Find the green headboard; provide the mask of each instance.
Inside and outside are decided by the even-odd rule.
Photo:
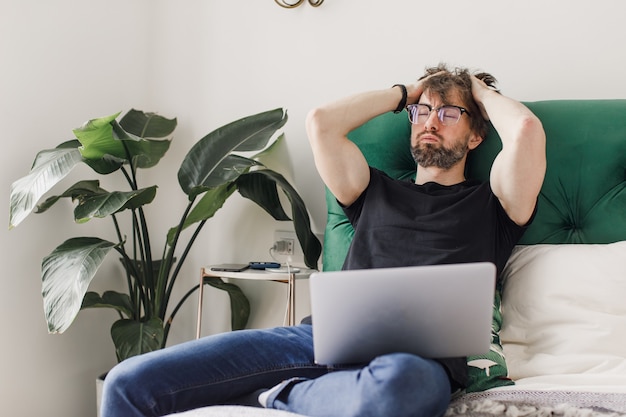
[[[557,100],[525,103],[542,121],[547,137],[547,172],[539,199],[538,213],[519,244],[556,243],[610,243],[626,239],[626,100]],[[404,111],[398,114],[387,113],[374,119],[352,132],[348,137],[358,145],[371,165],[396,178],[409,178],[415,174],[415,164],[409,150],[410,125]],[[328,216],[324,240],[323,270],[341,270],[354,231],[332,195],[327,189],[326,196]],[[487,180],[492,162],[501,147],[500,138],[492,128],[487,139],[469,156],[467,177]]]

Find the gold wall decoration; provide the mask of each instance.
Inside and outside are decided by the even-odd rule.
[[[275,0],[276,3],[280,6],[286,8],[294,8],[299,6],[305,2],[305,0],[295,0],[291,1],[287,0]],[[324,0],[307,0],[310,5],[314,7],[318,7],[322,4]]]

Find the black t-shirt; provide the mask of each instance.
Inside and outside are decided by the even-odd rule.
[[[370,183],[360,197],[344,211],[356,231],[342,269],[359,269],[488,261],[495,264],[499,275],[525,228],[517,225],[507,215],[488,183],[469,181],[450,186],[445,186],[432,182],[421,185],[393,179],[377,169],[370,168]],[[467,381],[467,367],[465,357],[441,360],[448,371],[452,380],[464,387]]]
[[[421,185],[393,179],[371,167],[370,182],[367,188],[353,204],[343,209],[354,228],[355,233],[342,269],[358,269],[488,261],[494,263],[501,272],[513,249],[525,230],[510,219],[487,183],[467,181],[451,186],[445,186],[432,182]]]

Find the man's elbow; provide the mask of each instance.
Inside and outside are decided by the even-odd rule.
[[[316,107],[308,113],[305,120],[305,124],[306,130],[309,135],[309,139],[311,140],[316,137],[319,137],[321,132],[323,133],[325,123],[324,122],[325,117],[324,114],[324,110],[318,107]]]
[[[522,117],[519,122],[519,133],[518,137],[526,141],[530,139],[534,141],[536,145],[541,147],[545,147],[545,132],[541,120],[533,114],[529,114]]]
[[[309,111],[305,120],[305,126],[310,142],[317,141],[326,135],[324,134],[328,131],[329,123],[330,125],[328,111],[322,108],[317,107]]]
[[[511,137],[511,141],[504,146],[516,155],[524,155],[524,159],[528,162],[532,162],[535,170],[545,171],[546,145],[546,136],[541,122],[536,116],[532,115],[525,115],[519,119],[515,128],[515,132]]]

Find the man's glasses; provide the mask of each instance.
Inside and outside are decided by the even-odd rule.
[[[409,119],[412,124],[422,124],[426,122],[432,111],[436,112],[438,118],[443,125],[448,126],[455,125],[460,119],[462,114],[465,113],[469,116],[469,112],[463,107],[452,105],[446,105],[435,108],[427,104],[411,104],[406,107]]]

